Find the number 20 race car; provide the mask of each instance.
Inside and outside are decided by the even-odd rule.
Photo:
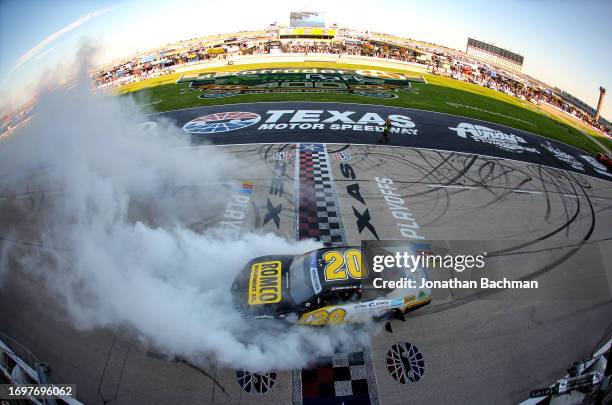
[[[319,249],[299,255],[264,256],[251,260],[237,276],[232,286],[233,305],[244,316],[255,318],[281,318],[288,321],[305,325],[329,325],[356,322],[363,322],[369,319],[384,320],[396,317],[403,319],[403,314],[428,304],[431,300],[431,290],[426,288],[374,288],[381,282],[373,283],[375,278],[386,280],[413,279],[416,286],[420,285],[422,278],[428,278],[426,270],[420,267],[412,272],[405,269],[387,270],[377,273],[362,264],[362,249],[358,247],[339,247]]]

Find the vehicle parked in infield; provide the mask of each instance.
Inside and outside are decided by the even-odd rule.
[[[362,251],[360,246],[322,248],[299,255],[274,255],[258,257],[250,261],[236,277],[231,289],[234,307],[244,316],[254,318],[280,318],[290,322],[305,325],[327,325],[364,322],[371,319],[386,320],[395,317],[403,318],[403,314],[428,304],[431,300],[431,290],[426,288],[401,288],[387,289],[373,287],[373,280],[378,277],[387,280],[413,279],[415,286],[419,286],[423,278],[429,279],[425,268],[420,267],[412,272],[407,269],[396,269],[392,271],[374,272],[362,263]]]

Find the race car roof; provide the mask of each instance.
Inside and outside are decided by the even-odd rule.
[[[325,275],[325,267],[331,263],[331,261],[326,261],[324,257],[326,253],[335,251],[343,255],[350,250],[356,250],[361,251],[361,246],[345,246],[341,247],[323,248],[316,251],[317,271],[320,285],[323,291],[327,291],[343,289],[359,288],[362,284],[363,280],[354,278],[352,277],[340,278],[332,280],[328,279]]]
[[[356,288],[365,288],[372,287],[372,283],[375,278],[394,279],[404,273],[396,269],[398,271],[375,272],[370,267],[361,246],[345,246],[341,247],[324,248],[315,251],[317,264],[318,280],[321,286],[321,290],[325,291]],[[336,251],[344,256],[348,250],[357,250],[362,252],[362,257],[361,270],[367,273],[366,277],[360,279],[347,276],[348,277],[329,280],[325,274],[325,267],[331,263],[324,259],[324,256],[327,252]],[[407,250],[415,253],[419,251],[430,251],[430,244],[423,243],[405,242],[397,245],[403,250]],[[393,247],[369,247],[371,255],[394,255]],[[315,291],[317,290],[315,284]],[[312,281],[316,284],[315,280]]]

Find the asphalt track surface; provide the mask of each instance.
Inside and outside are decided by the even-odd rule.
[[[579,149],[527,132],[484,121],[452,115],[421,110],[363,104],[351,104],[308,102],[269,103],[265,102],[193,108],[149,115],[152,121],[167,119],[191,133],[194,144],[204,143],[225,144],[305,142],[361,144],[378,144],[382,120],[390,118],[393,124],[390,145],[413,147],[469,153],[486,156],[500,157],[545,165],[605,179],[612,180],[612,172]],[[396,121],[393,116],[401,116]]]
[[[254,186],[238,229],[269,231],[293,239],[302,237],[295,223],[302,224],[307,184],[301,180],[300,169],[315,151],[334,185],[334,207],[338,209],[342,243],[353,244],[372,239],[409,239],[381,192],[376,179],[392,179],[410,216],[411,230],[430,240],[498,240],[503,271],[513,278],[537,279],[543,288],[536,292],[525,290],[435,290],[432,304],[414,313],[404,322],[393,322],[393,333],[372,332],[371,345],[351,358],[345,353],[327,361],[338,367],[351,363],[362,375],[331,383],[339,393],[351,386],[352,403],[414,404],[511,404],[527,398],[530,389],[550,385],[574,362],[590,354],[611,321],[612,251],[612,182],[518,159],[525,156],[508,155],[517,161],[477,155],[469,148],[462,153],[373,145],[291,143],[260,144],[279,141],[279,137],[258,137],[256,145],[227,145],[220,148],[236,157],[236,167],[223,181],[248,182]],[[23,273],[12,261],[0,295],[0,329],[26,346],[52,368],[51,381],[77,383],[79,399],[88,404],[185,404],[190,403],[245,404],[265,403],[350,404],[349,397],[325,397],[329,384],[308,371],[280,371],[272,389],[263,394],[246,393],[238,384],[236,370],[215,367],[199,368],[149,352],[127,331],[119,329],[76,331],[64,317],[63,312],[41,282]],[[38,180],[40,173],[27,174],[28,190],[0,189],[0,237],[33,243],[34,250],[46,217],[59,198],[50,185]],[[425,362],[425,372],[416,383],[399,384],[387,369],[387,354],[398,341],[415,345]],[[203,212],[189,219],[188,227],[201,231],[224,221],[224,206],[215,212]],[[579,255],[600,256],[604,268],[596,272],[579,264]],[[176,199],[206,198],[207,189],[176,189]],[[173,119],[186,122],[202,114],[189,110],[174,113]],[[285,189],[283,196],[270,195],[271,182],[280,177]],[[410,115],[422,135],[428,127],[414,114]],[[271,205],[278,220],[265,220]],[[320,225],[315,231],[323,240],[328,235]],[[235,106],[223,106],[217,111],[238,111]],[[454,127],[464,119],[446,117]],[[313,134],[316,142],[326,135],[321,131]],[[333,106],[340,111],[356,106]],[[290,169],[278,171],[283,163]],[[355,197],[356,183],[361,199]],[[366,210],[370,219],[363,223]],[[359,379],[365,386],[351,382]]]

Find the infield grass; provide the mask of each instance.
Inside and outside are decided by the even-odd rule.
[[[426,74],[422,75],[428,83],[413,83],[413,92],[398,92],[399,97],[394,99],[381,99],[348,94],[302,93],[280,94],[248,94],[216,99],[199,99],[200,92],[189,90],[189,83],[175,84],[182,74],[172,74],[124,86],[116,90],[122,97],[132,97],[148,111],[157,112],[203,106],[224,104],[287,101],[318,101],[386,105],[435,111],[489,121],[530,132],[560,141],[592,153],[605,151],[600,144],[612,150],[612,141],[584,124],[575,122],[561,113],[553,115],[537,106],[512,96],[479,86],[449,78]],[[277,63],[234,65],[195,70],[188,73],[232,71],[286,67],[342,69],[370,69],[391,71],[415,75],[420,74],[407,70],[330,62],[286,62]],[[599,143],[593,141],[592,137],[596,138]]]

